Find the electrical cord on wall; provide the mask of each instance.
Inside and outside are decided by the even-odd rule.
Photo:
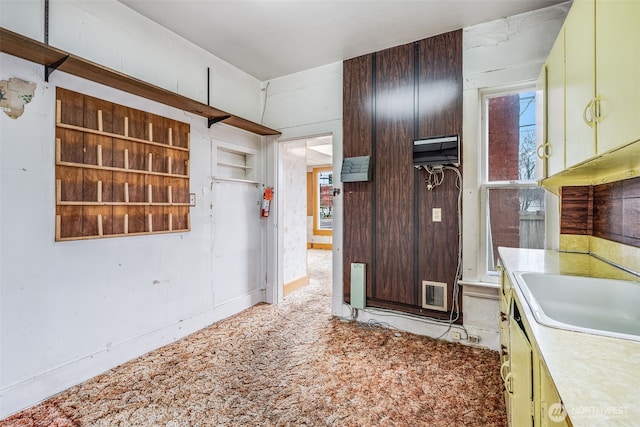
[[[459,280],[461,279],[462,257],[462,215],[461,211],[462,205],[462,176],[458,168],[450,166],[436,166],[424,165],[423,168],[427,173],[427,178],[425,178],[425,182],[429,191],[442,184],[444,180],[444,175],[446,170],[452,170],[456,175],[456,181],[455,185],[458,190],[457,204],[458,222],[458,253],[456,271],[454,282],[452,307],[450,313],[448,323],[449,327],[439,338],[441,338],[449,332],[454,322],[459,319],[459,306],[458,302],[459,292]],[[468,334],[465,328],[465,333]]]
[[[264,121],[264,118],[266,110],[268,94],[268,90],[270,82],[268,81],[264,89],[263,88],[264,94],[264,99],[262,113],[260,124],[262,125]]]

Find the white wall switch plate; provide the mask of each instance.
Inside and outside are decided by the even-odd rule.
[[[196,205],[196,194],[194,193],[190,193],[189,196],[189,203],[192,207]]]

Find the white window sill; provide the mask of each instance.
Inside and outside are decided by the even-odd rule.
[[[461,281],[457,282],[463,286],[463,296],[473,297],[477,298],[494,299],[498,299],[500,285],[496,283],[483,282],[473,281]]]

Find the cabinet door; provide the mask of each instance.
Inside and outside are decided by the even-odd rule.
[[[504,377],[508,368],[509,353],[509,329],[510,309],[512,298],[511,294],[512,292],[511,285],[506,272],[502,266],[502,261],[499,259],[497,270],[500,274],[500,282],[501,286],[500,291],[499,321],[500,347],[501,375]]]
[[[532,426],[532,414],[531,410],[532,404],[532,358],[531,345],[516,321],[512,318],[509,323],[510,341],[510,361],[511,369],[505,385],[510,398],[510,425],[514,427],[528,427]]]
[[[585,118],[589,119],[591,114],[589,108],[595,97],[595,5],[594,0],[575,0],[565,22],[565,72],[566,144],[565,159],[567,168],[595,156],[596,152],[596,134],[595,123],[587,124]]]
[[[640,27],[639,23],[640,13],[640,1],[608,1],[598,0],[596,4],[596,22],[597,92],[599,96],[600,117],[598,125],[598,135],[597,144],[599,154],[640,139]]]
[[[509,357],[508,350],[509,352],[509,306],[510,298],[502,295],[500,297],[500,316],[499,323],[500,345],[500,352],[501,370],[504,363],[508,361]]]
[[[566,427],[570,426],[569,422],[557,391],[548,371],[544,363],[540,360],[539,365],[540,379],[539,400],[540,404],[539,423],[540,427]]]
[[[553,175],[563,170],[565,166],[565,86],[564,33],[565,31],[563,26],[549,54],[546,65],[547,70],[546,101],[547,110],[546,115],[547,122],[546,127],[547,143],[549,144],[545,151],[548,156],[547,163],[547,169],[548,175]]]

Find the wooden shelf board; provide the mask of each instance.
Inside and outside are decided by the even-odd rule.
[[[189,227],[188,229],[170,230],[155,231],[149,232],[125,233],[113,234],[93,235],[89,236],[65,237],[56,238],[55,241],[61,242],[62,241],[67,241],[88,240],[97,239],[118,237],[139,236],[145,236],[159,234],[163,234],[185,232],[190,232],[191,230]]]
[[[73,55],[30,38],[0,27],[0,52],[8,54],[43,65],[50,65],[66,57],[68,58],[59,66],[58,70],[71,74],[167,105],[210,119],[217,119],[227,116],[231,116],[220,122],[260,135],[279,135],[280,132],[228,113],[224,111],[159,87],[114,70]]]
[[[103,136],[116,139],[130,141],[139,143],[149,145],[180,151],[189,152],[189,148],[174,145],[170,145],[166,143],[160,143],[113,133],[102,131],[94,129],[88,128],[62,123],[57,123],[56,126],[63,129],[75,130],[81,132],[94,134],[99,136]]]
[[[63,206],[147,206],[154,207],[152,206],[171,207],[187,207],[192,206],[188,203],[179,203],[157,202],[112,202],[80,201],[58,201],[56,205]]]
[[[190,177],[188,175],[184,175],[168,173],[134,169],[127,169],[115,167],[105,166],[62,161],[57,161],[56,165],[62,166],[66,166],[78,168],[101,170],[117,172],[128,173],[133,173],[147,175],[164,176],[162,177],[178,178],[187,179]]]
[[[60,50],[0,27],[0,52],[5,53],[24,59],[43,65],[52,64],[68,55],[65,51]]]

